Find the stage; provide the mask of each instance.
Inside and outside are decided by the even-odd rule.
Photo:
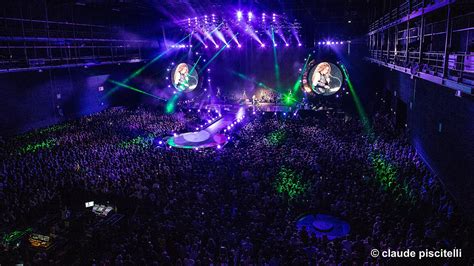
[[[214,147],[220,148],[227,143],[228,137],[220,132],[234,123],[237,119],[236,113],[229,113],[223,115],[220,119],[210,125],[206,128],[195,132],[191,132],[179,134],[171,137],[167,140],[167,144],[173,147],[189,149],[209,148]]]
[[[288,113],[294,111],[300,108],[288,106],[283,104],[271,103],[261,103],[253,105],[249,102],[245,102],[240,104],[220,103],[207,104],[203,107],[207,109],[212,109],[224,111],[234,111],[242,107],[249,111],[266,112],[284,112]],[[195,108],[199,108],[200,106],[196,104]]]

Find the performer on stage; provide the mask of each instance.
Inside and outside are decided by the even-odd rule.
[[[330,63],[324,62],[319,64],[318,64],[313,74],[312,79],[312,83],[313,89],[316,93],[321,94],[325,94],[325,93],[330,91],[330,87],[329,85],[330,81],[331,69]]]

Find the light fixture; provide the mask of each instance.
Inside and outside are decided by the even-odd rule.
[[[242,19],[243,15],[242,11],[238,11],[237,14],[237,18],[239,22],[241,19]]]

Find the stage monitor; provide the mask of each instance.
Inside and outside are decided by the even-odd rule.
[[[332,63],[327,62],[323,62],[317,63],[313,62],[312,66],[310,66],[309,70],[306,74],[303,83],[303,87],[306,92],[312,92],[319,95],[327,96],[335,94],[341,87],[343,83],[343,76],[342,72],[338,66]]]
[[[197,69],[191,65],[184,63],[179,63],[171,72],[171,77],[173,85],[175,89],[181,92],[191,92],[197,88],[199,82],[199,78]]]

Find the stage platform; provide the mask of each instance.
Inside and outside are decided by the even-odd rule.
[[[230,125],[237,119],[235,113],[223,114],[222,118],[218,120],[204,129],[199,131],[194,132],[190,132],[181,134],[171,137],[167,140],[167,144],[173,147],[189,149],[202,148],[221,147],[226,144],[228,140],[226,135],[219,133]]]
[[[243,107],[244,108],[249,111],[272,112],[285,112],[289,113],[298,109],[295,107],[289,106],[281,104],[271,103],[261,103],[254,105],[248,102],[238,104],[238,103],[233,104],[225,103],[221,103],[207,104],[203,106],[195,106],[195,108],[200,108],[204,107],[206,109],[211,109],[223,111],[229,111],[231,112]]]

